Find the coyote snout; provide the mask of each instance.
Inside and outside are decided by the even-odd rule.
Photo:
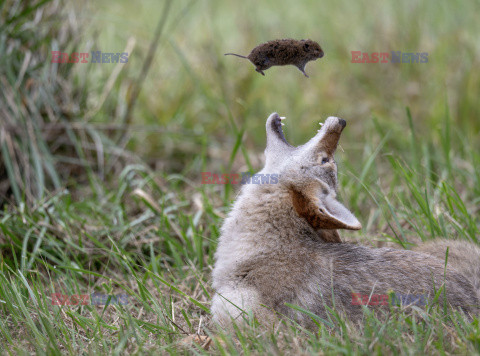
[[[374,293],[383,295],[393,291],[402,295],[423,295],[430,301],[440,288],[444,288],[448,303],[468,313],[478,313],[480,282],[480,248],[466,242],[451,247],[462,249],[446,268],[443,258],[448,242],[429,245],[420,252],[386,248],[372,249],[364,246],[342,243],[337,229],[361,230],[361,223],[337,198],[337,165],[333,157],[346,121],[336,117],[329,117],[313,138],[303,145],[294,147],[286,141],[282,128],[282,118],[274,112],[266,122],[267,142],[265,153],[265,165],[260,174],[279,174],[279,184],[244,186],[222,227],[213,274],[213,286],[216,291],[212,304],[212,312],[216,321],[227,325],[232,319],[241,320],[243,312],[252,311],[260,321],[268,322],[283,314],[309,327],[310,318],[285,305],[290,303],[311,311],[322,317],[326,317],[326,307],[335,307],[352,319],[362,316],[361,306],[351,303],[352,292],[367,295]],[[389,309],[380,305],[375,308]],[[469,261],[465,263],[460,256]]]

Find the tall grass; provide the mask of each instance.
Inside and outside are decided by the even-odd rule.
[[[289,321],[265,331],[256,320],[232,333],[214,329],[208,311],[211,296],[210,275],[220,225],[239,187],[202,185],[200,171],[236,173],[261,169],[265,119],[273,110],[287,116],[285,131],[291,144],[301,144],[314,134],[327,115],[339,115],[348,121],[337,155],[341,198],[363,223],[364,229],[358,233],[342,232],[342,238],[376,245],[393,244],[406,248],[421,241],[441,237],[478,241],[479,171],[478,118],[480,93],[478,23],[473,15],[480,9],[476,2],[451,3],[446,1],[362,3],[339,1],[334,3],[270,1],[262,2],[181,1],[157,3],[101,2],[81,5],[59,1],[26,2],[7,0],[0,5],[0,286],[0,349],[7,353],[208,353],[226,354],[369,353],[480,353],[480,332],[478,318],[471,322],[455,312],[444,315],[442,308],[394,310],[388,320],[380,320],[366,308],[363,325],[355,325],[332,310],[331,320],[312,333]],[[259,42],[278,37],[311,38],[321,42],[327,57],[307,65],[308,81],[294,67],[272,68],[262,78],[249,63],[222,56],[224,52],[246,53]],[[429,52],[429,64],[351,64],[351,50]],[[52,49],[67,52],[130,52],[126,65],[50,64]],[[127,305],[52,305],[52,294],[129,294]],[[190,343],[192,334],[201,336],[199,344]]]

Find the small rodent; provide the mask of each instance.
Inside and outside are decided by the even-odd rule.
[[[250,60],[256,67],[256,71],[264,75],[266,74],[262,71],[276,65],[295,65],[307,78],[308,76],[305,72],[305,65],[310,61],[315,60],[324,56],[324,52],[318,43],[310,39],[304,40],[282,39],[265,42],[259,45],[252,50],[248,56],[244,56],[232,53],[227,53],[224,55],[233,55]]]

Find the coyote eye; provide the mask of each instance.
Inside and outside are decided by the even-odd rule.
[[[322,158],[321,164],[324,164],[329,162],[329,158],[327,157],[323,157],[325,158]]]

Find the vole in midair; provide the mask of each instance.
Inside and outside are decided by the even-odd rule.
[[[283,39],[279,39],[260,44],[252,50],[248,56],[244,56],[232,53],[227,53],[224,55],[233,55],[250,60],[256,67],[256,71],[264,75],[266,74],[262,71],[276,65],[295,65],[307,78],[308,76],[305,72],[305,65],[310,61],[315,60],[324,56],[324,52],[318,43],[309,39],[305,40]]]

